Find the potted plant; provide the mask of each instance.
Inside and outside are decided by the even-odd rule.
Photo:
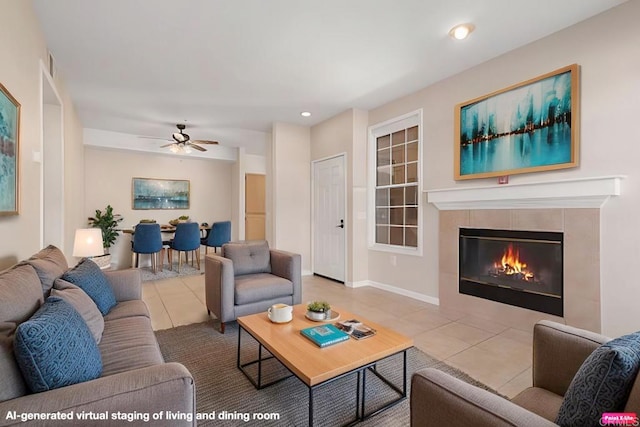
[[[307,317],[313,320],[320,321],[328,319],[331,317],[331,307],[329,303],[325,301],[314,301],[307,304]]]
[[[119,222],[120,222],[124,219],[118,214],[113,214],[113,208],[108,204],[104,211],[98,210],[95,211],[95,216],[88,218],[90,226],[100,228],[102,232],[103,243],[105,251],[105,255],[109,253],[109,249],[113,244],[119,234],[116,228]]]

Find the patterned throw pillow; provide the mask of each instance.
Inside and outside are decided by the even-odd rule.
[[[607,412],[619,412],[623,410],[636,377],[640,368],[640,331],[610,341],[597,348],[583,363],[571,383],[565,395],[556,420],[557,424],[563,427],[578,427],[599,426],[602,413]]]
[[[73,269],[69,270],[62,275],[61,279],[71,283],[79,287],[88,294],[90,298],[94,301],[103,316],[107,314],[116,304],[115,296],[111,287],[108,282],[107,278],[97,265],[89,259],[85,258],[78,263]]]
[[[18,326],[14,342],[14,350],[17,362],[29,389],[33,392],[41,392],[98,378],[102,372],[102,362],[100,352],[86,324],[78,312],[67,302],[57,297],[49,297],[36,313],[28,320]]]

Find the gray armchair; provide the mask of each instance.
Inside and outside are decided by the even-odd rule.
[[[223,334],[225,323],[242,316],[266,311],[272,304],[281,303],[292,305],[301,303],[301,255],[269,248],[267,241],[242,241],[225,243],[222,247],[221,256],[212,253],[205,256],[205,294],[208,313],[213,312],[221,323],[220,330]]]
[[[604,336],[587,331],[548,321],[540,321],[534,326],[533,349],[533,386],[521,392],[510,401],[497,395],[454,378],[441,371],[429,368],[416,372],[412,378],[410,405],[411,415],[411,426],[420,427],[438,426],[483,427],[520,426],[556,426],[555,421],[564,397],[574,377],[585,360],[597,347],[611,340]],[[623,412],[640,413],[640,381],[636,376]]]

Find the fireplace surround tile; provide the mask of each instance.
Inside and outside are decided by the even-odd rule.
[[[601,331],[600,296],[600,227],[600,211],[596,208],[591,209],[531,209],[525,210],[470,210],[466,216],[463,211],[440,211],[440,253],[439,295],[441,308],[458,310],[471,315],[489,319],[525,331],[531,331],[536,322],[543,319],[548,319],[597,332]],[[519,229],[540,231],[547,226],[555,228],[547,231],[564,231],[564,308],[565,314],[563,318],[458,293],[458,228],[463,227],[514,229]],[[564,219],[557,229],[559,218]]]

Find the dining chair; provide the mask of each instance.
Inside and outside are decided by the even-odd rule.
[[[191,263],[193,266],[193,258],[196,257],[198,270],[200,269],[200,233],[199,224],[196,222],[177,223],[174,237],[170,242],[169,259],[170,269],[172,269],[173,257],[172,251],[174,250],[178,251],[178,273],[180,273],[182,262],[181,252],[185,252],[185,259],[188,263],[188,256],[189,252],[192,252],[192,259]]]
[[[141,223],[136,225],[133,236],[132,245],[132,251],[135,255],[135,267],[138,268],[139,264],[139,254],[150,254],[152,267],[154,274],[157,272],[158,262],[158,253],[160,256],[160,270],[161,272],[164,258],[164,248],[159,224],[147,223]]]
[[[205,256],[208,252],[208,247],[214,247],[214,252],[217,252],[217,248],[221,248],[223,244],[228,243],[231,239],[231,221],[223,221],[219,222],[214,222],[206,237],[201,239],[201,244],[205,246]]]

